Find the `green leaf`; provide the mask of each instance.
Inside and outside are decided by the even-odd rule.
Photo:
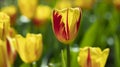
[[[92,46],[94,43],[96,39],[97,35],[98,31],[97,33],[99,27],[99,23],[97,22],[95,22],[87,31],[84,36],[82,42],[80,43],[80,47],[88,46]]]
[[[115,61],[116,67],[120,67],[120,62],[119,64],[120,60],[120,51],[119,53],[120,49],[120,44],[118,36],[115,36],[115,43],[114,47],[115,45],[114,51],[115,49]]]
[[[31,65],[26,63],[24,63],[19,67],[31,67]]]

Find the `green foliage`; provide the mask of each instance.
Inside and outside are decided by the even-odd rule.
[[[93,44],[95,43],[98,32],[99,25],[98,22],[95,22],[87,31],[84,36],[80,45],[80,47],[89,46],[95,45]]]

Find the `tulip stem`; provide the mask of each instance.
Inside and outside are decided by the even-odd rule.
[[[37,67],[36,62],[33,62],[32,65],[32,67]]]
[[[67,67],[70,67],[70,47],[71,46],[67,45]]]

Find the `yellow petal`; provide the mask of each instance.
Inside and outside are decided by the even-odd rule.
[[[25,43],[25,37],[24,39],[21,35],[17,35],[16,38],[16,48],[22,60],[26,62],[27,61],[25,55],[27,53],[25,53],[27,49],[25,48],[26,44],[25,46],[26,41]],[[26,49],[26,50],[25,51],[25,49]]]
[[[10,64],[13,64],[16,57],[16,51],[14,46],[14,42],[13,39],[8,36],[7,37],[6,41],[7,49],[8,57]]]
[[[7,48],[5,44],[6,44],[4,40],[3,42],[0,38],[0,67],[10,67],[10,63],[8,62],[7,49],[5,48]]]
[[[28,33],[26,36],[26,38],[23,37],[19,35],[16,36],[16,39],[18,43],[17,46],[18,52],[22,60],[26,63],[30,63],[38,60],[42,53],[42,35],[40,34],[32,34]]]
[[[35,17],[36,18],[40,20],[45,20],[49,18],[50,18],[51,8],[48,6],[43,5],[39,5],[36,10]],[[44,12],[44,13],[43,14],[43,12]]]
[[[10,26],[10,19],[8,15],[2,12],[0,12],[0,39],[4,40],[8,34]]]
[[[86,48],[80,48],[80,49],[79,53],[80,51],[78,58],[78,62],[81,67],[84,67],[84,64],[86,64],[87,57],[88,51],[88,47],[84,47]]]
[[[16,14],[17,10],[15,6],[13,5],[5,7],[4,6],[1,10],[1,11],[6,13],[11,16],[12,15]]]
[[[18,0],[18,5],[22,14],[23,15],[30,19],[34,17],[33,16],[35,12],[37,6],[38,0]]]
[[[101,60],[101,64],[100,62],[101,66],[101,67],[105,67],[106,62],[109,54],[110,49],[108,48],[104,50],[103,50],[102,54],[101,57],[102,55]]]

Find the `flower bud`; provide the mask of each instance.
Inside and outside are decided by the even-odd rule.
[[[53,10],[52,19],[53,23],[52,21],[53,30],[58,40],[63,43],[67,44],[73,41],[77,35],[79,29],[81,17],[82,12],[80,8],[64,8],[66,9],[58,10]]]
[[[40,34],[30,34],[28,33],[26,37],[27,38],[25,38],[20,35],[16,35],[15,39],[16,37],[16,49],[18,53],[19,54],[21,59],[26,63],[30,63],[38,60],[42,53],[43,44],[42,43],[42,35]]]

